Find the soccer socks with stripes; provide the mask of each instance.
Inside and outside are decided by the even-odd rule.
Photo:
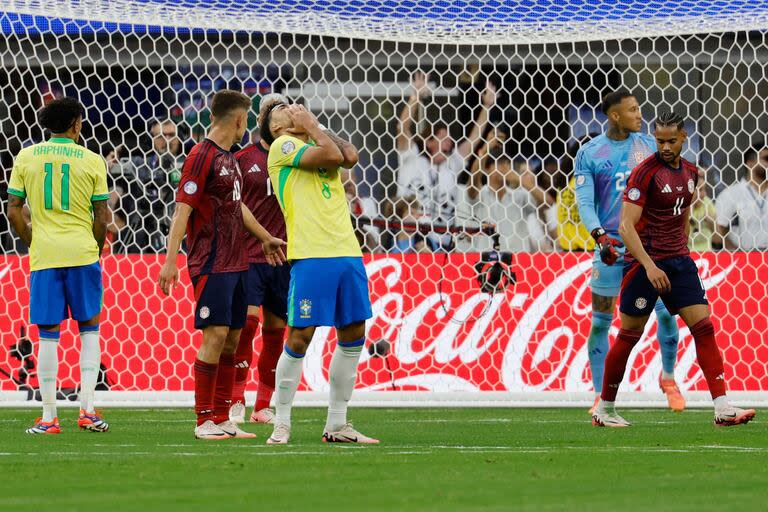
[[[627,362],[633,348],[639,341],[644,331],[638,331],[621,329],[614,344],[610,349],[605,360],[605,367],[601,400],[605,402],[614,402],[620,385],[623,379]]]
[[[679,337],[679,329],[677,323],[676,318],[668,312],[662,301],[656,301],[655,310],[657,317],[657,337],[659,342],[663,369],[663,379],[674,379],[674,370],[677,358],[677,353]]]
[[[238,402],[245,403],[244,393],[246,388],[250,371],[253,355],[253,349],[254,337],[259,324],[259,317],[255,315],[248,315],[244,327],[242,328],[240,337],[235,354],[235,377],[232,396],[232,403]]]
[[[39,387],[43,405],[43,412],[42,421],[49,422],[57,417],[56,398],[56,385],[58,369],[58,343],[60,335],[59,331],[48,331],[41,329],[39,331],[39,340],[37,360],[37,370]]]
[[[328,414],[325,429],[329,432],[339,431],[347,422],[347,413],[348,403],[352,394],[356,380],[359,359],[364,343],[364,337],[358,340],[347,342],[338,342],[333,354],[329,370],[330,382],[330,392]]]
[[[723,360],[719,348],[716,343],[714,327],[709,318],[705,318],[689,328],[695,343],[698,363],[703,372],[709,388],[713,400],[726,395],[726,386],[724,372]]]
[[[296,391],[301,378],[304,355],[291,351],[287,345],[286,345],[277,362],[275,374],[276,385],[275,392],[276,414],[275,424],[291,425],[291,410]]]
[[[605,361],[609,348],[609,331],[614,315],[606,313],[593,311],[592,316],[592,323],[590,333],[587,341],[588,349],[588,354],[594,389],[598,395],[602,390],[603,374],[605,365]]]
[[[194,366],[195,390],[195,412],[197,416],[197,426],[208,420],[213,420],[214,410],[214,398],[218,369],[218,364],[209,363],[196,359]]]
[[[80,400],[80,408],[89,413],[94,413],[94,395],[99,373],[101,356],[99,334],[99,326],[80,327],[81,350],[80,357],[81,387],[79,396]]]
[[[276,366],[282,352],[283,343],[285,328],[273,329],[266,329],[262,328],[262,346],[257,365],[259,375],[259,379],[255,409],[257,411],[268,407],[275,388],[275,378]]]
[[[218,424],[229,419],[229,412],[232,402],[232,393],[235,380],[235,357],[234,353],[231,354],[221,353],[219,360],[214,397],[214,415],[213,419],[214,423]]]

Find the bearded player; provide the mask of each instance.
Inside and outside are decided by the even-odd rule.
[[[631,170],[656,150],[654,138],[641,133],[642,119],[639,103],[632,93],[624,88],[605,95],[601,107],[608,119],[609,128],[606,133],[594,138],[582,146],[577,153],[575,165],[576,191],[581,219],[597,243],[591,276],[592,302],[592,323],[588,341],[588,354],[595,393],[594,403],[589,412],[593,413],[600,397],[605,360],[609,347],[609,335],[622,276],[622,243],[618,232],[622,202],[622,195]],[[660,386],[666,395],[671,409],[677,411],[684,410],[685,402],[674,379],[674,367],[676,362],[679,333],[676,321],[660,300],[655,306],[662,363]]]
[[[251,104],[250,98],[236,91],[222,90],[214,95],[211,106],[212,124],[206,138],[192,149],[184,164],[177,194],[177,203],[168,239],[167,257],[159,276],[159,286],[166,296],[178,281],[177,257],[185,231],[188,239],[188,270],[193,283],[196,302],[195,313],[195,328],[202,330],[203,340],[194,365],[196,426],[195,438],[207,440],[256,437],[253,433],[244,432],[228,419],[235,374],[234,355],[247,314],[246,281],[248,266],[243,227],[261,241],[266,261],[279,266],[285,259],[281,247],[286,243],[270,235],[256,220],[241,200],[242,176],[235,156],[229,150],[242,139],[247,127],[247,119]]]
[[[274,430],[267,444],[288,444],[291,432],[291,407],[302,373],[302,362],[317,326],[335,326],[338,340],[329,369],[330,392],[328,414],[323,436],[324,442],[338,442],[376,444],[378,440],[366,436],[355,430],[347,420],[347,407],[355,384],[359,357],[365,342],[365,320],[372,316],[366,271],[362,259],[362,253],[351,223],[350,213],[339,171],[340,167],[352,167],[357,161],[357,151],[348,142],[340,148],[329,135],[322,130],[314,116],[301,105],[277,105],[268,110],[261,128],[262,138],[270,144],[269,165],[270,178],[276,185],[276,195],[285,216],[288,233],[288,257],[291,262],[291,277],[288,307],[289,334],[276,368],[276,414]]]
[[[670,312],[680,315],[689,328],[695,343],[698,363],[706,379],[714,404],[714,423],[718,426],[729,426],[747,423],[756,415],[754,409],[744,410],[731,406],[727,400],[725,376],[722,357],[716,342],[706,293],[688,249],[690,206],[698,178],[697,166],[680,157],[687,136],[682,117],[672,112],[664,112],[655,121],[654,130],[658,151],[640,164],[630,175],[624,198],[619,231],[627,248],[625,259],[620,301],[621,329],[607,356],[601,399],[592,417],[594,426],[625,427],[631,424],[615,411],[615,400],[631,351],[640,339],[652,309],[659,296]]]

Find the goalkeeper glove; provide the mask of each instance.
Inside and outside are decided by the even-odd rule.
[[[619,248],[623,247],[622,242],[615,238],[608,236],[606,232],[601,226],[592,230],[591,235],[595,240],[600,254],[600,258],[602,262],[609,266],[615,264],[620,255],[616,248],[619,247]]]

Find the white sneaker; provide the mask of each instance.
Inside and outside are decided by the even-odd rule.
[[[246,409],[244,404],[238,401],[233,404],[230,408],[229,413],[229,420],[237,424],[245,423],[245,413]]]
[[[250,422],[253,423],[270,424],[274,424],[275,417],[275,413],[269,408],[264,408],[258,411],[254,410],[250,416]]]
[[[235,438],[250,439],[258,437],[256,434],[244,431],[237,426],[237,424],[230,420],[227,420],[216,425],[223,431],[231,437]]]
[[[325,431],[322,438],[324,442],[329,442],[367,444],[379,444],[379,440],[366,436],[355,430],[351,423],[346,423],[340,430],[333,432]]]
[[[738,425],[747,423],[755,417],[756,413],[754,409],[741,409],[729,405],[727,406],[715,411],[714,424],[721,427]]]
[[[603,408],[598,406],[592,416],[592,425],[600,427],[611,427],[618,428],[631,426],[631,423],[626,420],[613,410],[610,412],[605,411]]]
[[[232,438],[229,434],[224,431],[211,420],[207,420],[202,424],[196,427],[194,431],[195,438],[205,440],[222,440]]]
[[[291,428],[288,424],[279,423],[274,426],[273,432],[269,438],[267,439],[266,444],[272,445],[281,444],[288,444],[290,438]]]

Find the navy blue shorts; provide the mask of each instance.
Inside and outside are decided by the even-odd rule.
[[[244,326],[246,318],[248,305],[246,287],[247,271],[231,272],[207,274],[198,276],[192,279],[195,295],[196,304],[195,311],[195,329],[203,329],[209,325],[228,326],[233,329],[239,329]]]
[[[271,313],[287,321],[287,301],[290,282],[291,268],[289,264],[274,267],[266,263],[250,263],[247,278],[247,301],[249,306],[262,306]]]
[[[88,321],[101,311],[103,294],[101,268],[99,262],[88,265],[73,267],[43,269],[31,272],[30,279],[30,323],[43,326],[58,325],[65,319],[70,317],[79,322]]]
[[[665,272],[671,284],[671,292],[660,295],[661,299],[670,313],[674,315],[684,307],[701,304],[708,304],[706,293],[694,262],[689,256],[682,256],[669,258],[655,262],[658,267]],[[647,276],[645,269],[637,260],[624,266],[624,276],[621,287],[620,304],[620,312],[632,316],[649,316],[659,296]]]
[[[372,314],[366,270],[361,257],[334,257],[293,260],[292,264],[288,306],[288,326],[302,328],[312,326],[334,326],[339,328],[370,319]]]

